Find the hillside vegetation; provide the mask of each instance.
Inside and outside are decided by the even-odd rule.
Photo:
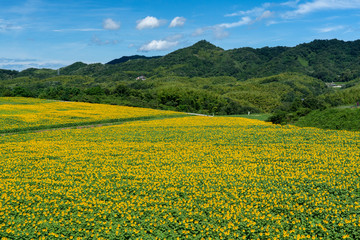
[[[305,116],[300,118],[296,123],[297,126],[306,127],[316,127],[326,129],[340,129],[354,131],[354,130],[359,131],[360,129],[360,108],[330,108],[332,109],[320,110],[314,111]]]
[[[242,48],[225,50],[203,40],[189,47],[172,52],[162,57],[146,57],[138,55],[116,59],[106,64],[87,64],[78,62],[58,70],[46,69],[27,69],[23,71],[0,70],[0,96],[18,96],[122,105],[221,115],[256,113],[273,113],[279,116],[285,114],[280,122],[293,121],[313,110],[345,104],[353,104],[360,99],[360,40],[348,42],[333,40],[318,40],[293,47]],[[325,86],[331,82],[335,82],[344,86],[341,90]],[[140,76],[145,76],[144,80],[136,80]]]

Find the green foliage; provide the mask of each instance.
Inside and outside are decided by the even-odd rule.
[[[79,88],[69,87],[58,86],[56,87],[52,87],[46,88],[43,92],[38,95],[39,98],[48,99],[54,99],[68,101],[73,100],[73,98],[81,93],[81,91]]]
[[[266,121],[272,122],[274,124],[286,124],[287,122],[287,112],[279,110],[277,111],[273,114],[273,115],[269,117]]]
[[[360,99],[360,78],[358,78],[354,80],[345,85],[344,89],[342,89],[334,91],[329,92],[320,96],[321,99],[332,106],[346,105],[351,104],[355,105]]]
[[[189,112],[196,112],[208,114],[241,114],[246,112],[250,107],[243,106],[238,102],[204,90],[200,90],[188,88],[177,88],[171,87],[169,88],[163,88],[158,91],[157,94],[159,105],[166,109]],[[251,108],[250,109],[256,111],[255,109]]]
[[[178,110],[222,114],[240,114],[249,111],[270,113],[279,110],[291,113],[286,119],[293,121],[309,110],[297,112],[300,108],[309,109],[321,109],[328,105],[353,104],[360,99],[359,75],[360,53],[359,41],[349,42],[334,40],[317,40],[291,48],[287,47],[241,48],[226,51],[204,40],[189,47],[177,50],[165,56],[152,58],[135,56],[125,57],[116,64],[88,64],[77,62],[69,66],[56,70],[31,68],[21,72],[5,70],[0,70],[0,96],[26,96],[66,100],[95,102]],[[340,90],[327,88],[323,81],[344,81],[345,88]],[[135,79],[142,74],[147,78],[144,82]],[[300,99],[305,100],[299,104]]]
[[[149,59],[158,58],[161,56],[149,57],[148,57],[140,55],[134,55],[132,56],[124,56],[120,58],[116,59],[113,60],[107,63],[108,64],[117,64],[126,62],[131,60],[142,59]]]
[[[303,127],[314,127],[326,129],[330,129],[358,131],[360,130],[360,120],[359,122],[360,114],[360,108],[330,108],[332,109],[321,110],[317,110],[310,113],[305,116],[300,118],[298,122],[297,121],[295,125]]]
[[[310,113],[314,110],[319,110],[317,109],[323,110],[327,108],[327,105],[320,99],[319,98],[312,95],[308,96],[300,99],[301,98],[295,98],[293,102],[290,104],[284,105],[276,110],[273,115],[266,120],[275,124],[280,124],[293,123],[298,121],[301,117],[305,116]]]
[[[17,74],[18,77],[30,77],[42,79],[48,78],[56,75],[56,70],[48,69],[42,69],[30,68],[25,70],[24,70]]]
[[[103,95],[105,94],[105,90],[102,88],[100,87],[102,86],[93,86],[95,87],[91,87],[84,90],[85,94],[90,95]]]
[[[59,74],[65,75],[63,74],[67,75],[71,74],[82,68],[86,67],[87,65],[87,64],[80,62],[76,62],[66,67],[59,69]]]
[[[18,72],[14,70],[10,70],[0,69],[0,80],[9,79],[9,78],[11,79],[12,78],[18,74]]]
[[[42,79],[21,77],[7,80],[0,90],[1,96],[27,96],[62,100],[117,104],[123,105],[177,110],[182,111],[215,114],[245,114],[249,111],[254,113],[261,112],[270,112],[297,97],[304,97],[324,91],[324,84],[313,78],[293,73],[286,73],[269,77],[239,81],[235,78],[230,76],[196,77],[191,78],[178,76],[150,77],[143,81],[128,76],[138,76],[132,72],[126,72],[125,80],[112,81],[102,77],[92,77],[84,75],[63,75]]]

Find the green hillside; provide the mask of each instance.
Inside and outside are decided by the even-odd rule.
[[[286,72],[297,72],[311,76],[327,82],[336,81],[348,81],[353,79],[360,75],[360,69],[358,68],[360,61],[360,41],[347,42],[335,40],[316,40],[312,42],[301,44],[293,48],[287,47],[266,47],[257,49],[249,48],[239,48],[226,51],[206,41],[201,41],[190,47],[178,50],[167,55],[161,58],[153,59],[149,61],[140,59],[135,61],[131,61],[113,66],[107,66],[108,74],[111,70],[134,71],[139,71],[150,76],[154,76],[165,73],[172,75],[193,77],[196,76],[202,77],[217,76],[232,76],[240,80],[245,80],[250,78],[270,76]]]
[[[58,70],[33,68],[20,71],[0,70],[0,96],[18,96],[101,103],[115,104],[181,111],[227,115],[231,114],[264,113],[282,111],[297,116],[288,118],[292,121],[314,109],[352,103],[360,98],[359,78],[360,74],[360,41],[346,42],[338,40],[318,40],[293,47],[242,48],[225,50],[203,40],[189,47],[180,49],[162,57],[149,58],[136,56],[117,59],[109,64],[87,64],[78,62]],[[342,82],[345,87],[341,89],[326,87],[326,82]],[[135,80],[140,76],[145,76],[145,80]]]
[[[104,78],[100,79],[92,76],[82,75],[61,75],[48,78],[20,77],[12,79],[3,80],[0,89],[2,96],[18,96],[65,100],[115,104],[163,109],[211,114],[241,114],[249,112],[270,112],[283,105],[291,103],[295,99],[319,94],[327,91],[325,84],[321,81],[304,75],[293,73],[284,73],[275,76],[249,79],[245,81],[239,81],[233,77],[226,76],[210,77],[185,77],[177,76],[151,77],[144,81],[134,79],[128,76],[129,80],[108,81]]]
[[[314,111],[303,117],[299,119],[299,120],[296,124],[297,126],[306,127],[314,127],[326,129],[338,129],[354,131],[360,131],[360,108],[331,108],[333,109],[320,110]]]

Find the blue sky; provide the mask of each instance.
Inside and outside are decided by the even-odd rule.
[[[293,46],[316,39],[330,39],[335,38],[347,41],[360,39],[360,0],[302,0],[236,1],[224,0],[220,1],[206,0],[191,1],[187,0],[177,1],[142,0],[138,1],[128,0],[121,1],[109,0],[0,0],[0,68],[21,70],[30,67],[39,67],[57,68],[79,61],[87,63],[105,63],[115,58],[136,54],[149,56],[164,55],[175,50],[189,46],[203,39],[225,49],[248,47],[258,48],[268,46]]]

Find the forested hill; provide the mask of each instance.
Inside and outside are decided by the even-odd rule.
[[[239,48],[226,51],[206,41],[201,41],[190,47],[178,50],[158,59],[126,62],[125,64],[117,66],[118,69],[129,71],[137,70],[146,72],[149,76],[160,74],[171,74],[179,76],[195,77],[226,76],[232,76],[240,80],[244,80],[255,77],[262,77],[269,76],[286,72],[296,72],[308,75],[319,79],[326,82],[339,81],[348,81],[360,76],[360,40],[351,42],[347,42],[335,40],[316,40],[312,42],[301,44],[295,47],[266,47],[257,49],[249,48]]]
[[[306,114],[314,109],[343,104],[352,104],[360,99],[360,40],[347,42],[335,40],[317,40],[292,47],[242,48],[225,50],[204,40],[186,48],[180,49],[161,57],[153,57],[133,56],[116,59],[106,64],[87,64],[78,62],[57,70],[29,68],[20,72],[11,70],[0,70],[0,96],[19,96],[105,103],[205,113],[226,114],[238,114],[250,112],[272,112],[277,111],[296,112],[295,117]],[[338,89],[326,87],[326,82],[342,82],[344,88]],[[136,78],[140,76],[145,76],[140,81]]]
[[[104,76],[119,75],[123,75],[123,71],[130,71],[137,75],[142,74],[148,77],[157,76],[174,75],[178,76],[193,77],[232,76],[239,80],[244,80],[256,77],[264,77],[278,74],[286,72],[295,72],[304,74],[321,80],[325,82],[342,81],[349,81],[360,76],[360,40],[347,42],[334,39],[332,40],[316,40],[293,47],[267,47],[255,49],[247,47],[228,50],[224,50],[204,40],[197,43],[192,46],[175,51],[162,57],[148,57],[136,55],[112,60],[105,64],[87,64],[78,62],[66,67],[60,69],[61,74],[70,75],[100,75]],[[40,71],[41,73],[35,69],[28,69],[21,72],[6,70],[0,70],[0,79],[6,79],[10,77],[29,76],[34,76],[47,77],[53,75],[55,71]]]

